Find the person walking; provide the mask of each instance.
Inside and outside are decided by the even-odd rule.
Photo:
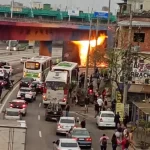
[[[66,117],[68,117],[69,116],[70,106],[68,103],[68,101],[65,109],[66,113]]]
[[[95,102],[95,119],[96,117],[99,113],[99,106],[97,102]]]
[[[86,128],[86,124],[85,117],[81,122],[81,128]]]
[[[101,88],[100,87],[100,81],[101,83],[100,78],[98,78],[97,81],[97,89]]]
[[[114,123],[115,121],[116,127],[117,129],[118,122],[120,125],[120,116],[118,111],[116,115],[115,113]]]
[[[117,144],[118,146],[117,142],[117,138],[115,134],[114,133],[111,140],[112,144],[112,150],[116,150],[117,148]]]
[[[88,113],[88,108],[90,101],[88,95],[85,97],[85,102],[84,100],[85,104],[85,113]]]
[[[99,106],[99,111],[101,111],[104,103],[101,96],[99,97],[98,98],[97,102]]]
[[[100,142],[101,150],[106,150],[107,148],[107,142],[109,139],[109,137],[104,134],[103,135],[100,139]]]
[[[129,117],[126,112],[125,115],[123,119],[123,123],[126,128],[129,121]]]

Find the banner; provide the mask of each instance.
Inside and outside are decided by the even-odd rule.
[[[79,10],[68,10],[68,15],[71,16],[79,16]]]

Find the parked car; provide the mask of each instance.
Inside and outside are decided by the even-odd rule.
[[[96,118],[96,123],[99,128],[103,128],[106,127],[110,128],[111,127],[115,128],[115,124],[114,120],[115,116],[114,112],[110,111],[101,111],[97,117]]]

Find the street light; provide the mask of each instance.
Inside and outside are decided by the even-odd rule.
[[[14,0],[11,0],[11,20],[13,17],[13,12],[14,4]],[[9,40],[8,47],[9,50],[11,50],[11,40]]]

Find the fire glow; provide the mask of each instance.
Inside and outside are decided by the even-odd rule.
[[[88,51],[89,41],[74,41],[72,42],[79,46],[79,53],[81,64],[81,66],[85,66],[86,64],[87,55]],[[97,45],[102,45],[107,37],[105,34],[101,34],[98,38],[97,41]],[[93,48],[96,46],[96,40],[91,40],[90,43],[90,47]]]

